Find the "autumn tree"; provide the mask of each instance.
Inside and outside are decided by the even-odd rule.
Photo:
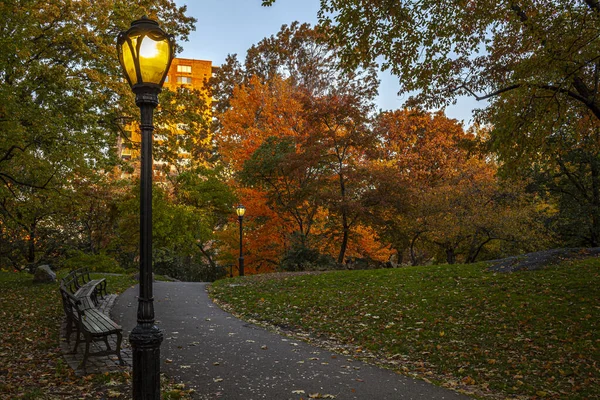
[[[65,198],[60,196],[56,191],[40,191],[33,188],[24,187],[17,191],[19,195],[4,198],[0,204],[0,216],[5,237],[12,238],[10,243],[18,252],[11,252],[11,263],[17,269],[33,268],[34,263],[39,259],[46,259],[51,252],[56,249],[61,241],[58,236],[60,232],[58,225],[64,210],[67,206]]]
[[[114,227],[118,217],[118,204],[124,193],[129,189],[130,183],[118,179],[112,174],[99,174],[95,176],[77,178],[73,179],[73,188],[68,195],[69,206],[68,211],[69,219],[62,224],[62,228],[81,239],[72,247],[81,251],[94,255],[105,252],[116,234]]]
[[[440,251],[447,262],[455,263],[460,255],[462,260],[473,263],[486,249],[500,241],[510,242],[512,246],[504,246],[504,250],[520,251],[534,248],[544,243],[545,237],[533,199],[524,192],[522,186],[509,181],[503,182],[499,180],[495,163],[476,151],[473,134],[465,133],[458,121],[449,119],[440,113],[433,114],[408,110],[381,113],[375,124],[375,131],[379,139],[378,160],[373,162],[373,168],[381,178],[378,182],[381,187],[375,192],[380,194],[373,203],[377,214],[373,215],[374,221],[399,250],[407,246],[412,264],[424,261],[419,256],[419,248],[427,248],[431,255]],[[400,197],[385,196],[383,191],[395,191]]]
[[[498,157],[504,174],[515,176],[521,171],[535,175],[542,196],[547,189],[556,195],[547,200],[561,205],[555,227],[569,245],[597,245],[599,208],[595,199],[594,150],[582,152],[582,147],[594,148],[600,115],[598,41],[600,6],[597,1],[583,0],[464,1],[460,0],[446,2],[422,1],[391,2],[356,0],[348,1],[326,0],[321,2],[319,20],[331,41],[341,46],[341,58],[347,68],[380,60],[382,69],[388,69],[399,78],[401,94],[413,94],[408,103],[437,108],[449,104],[459,96],[468,96],[482,101],[483,107],[476,114],[479,121],[491,124],[494,128],[489,138],[489,147]],[[585,234],[579,234],[572,229],[581,223],[585,223]],[[276,0],[264,0],[263,5],[272,5]]]
[[[518,164],[518,173],[532,180],[531,187],[556,211],[549,223],[563,244],[573,247],[597,247],[600,242],[600,157],[598,137],[599,128],[587,119],[582,118],[571,125],[566,125],[557,130],[548,138],[548,142],[552,142],[553,152],[541,152],[530,156],[535,162],[531,165]]]
[[[231,107],[221,117],[222,130],[216,136],[222,160],[232,173],[240,174],[238,182],[232,182],[238,192],[243,193],[240,198],[251,213],[253,222],[262,221],[262,229],[251,229],[252,223],[247,223],[247,232],[252,232],[254,240],[248,246],[248,266],[260,261],[253,259],[252,254],[261,254],[261,264],[266,268],[277,260],[281,249],[274,253],[271,248],[272,244],[286,242],[282,239],[273,235],[285,235],[297,228],[303,234],[309,234],[311,204],[302,209],[291,210],[291,202],[302,204],[302,199],[284,195],[283,191],[295,184],[310,185],[309,181],[300,182],[304,175],[308,177],[310,172],[298,169],[291,175],[282,175],[282,167],[288,173],[293,172],[282,163],[292,162],[288,159],[283,160],[284,156],[294,156],[299,145],[307,134],[302,114],[302,109],[297,92],[289,81],[276,77],[270,81],[264,83],[257,77],[252,77],[247,85],[237,86],[230,101]],[[280,229],[275,228],[290,218],[296,221],[293,226]],[[302,193],[302,187],[293,192],[296,196]],[[285,154],[274,154],[274,150],[285,151]],[[306,163],[300,162],[297,167],[306,166]],[[264,235],[264,240],[255,239]],[[314,193],[303,192],[314,197]]]
[[[339,243],[337,259],[343,263],[352,227],[359,219],[358,198],[361,194],[362,179],[359,166],[364,149],[369,141],[368,123],[377,86],[375,71],[370,68],[345,71],[340,68],[336,48],[325,41],[322,33],[306,24],[293,23],[289,26],[283,26],[279,33],[258,43],[249,50],[244,67],[232,57],[223,72],[212,81],[215,89],[233,88],[233,96],[224,96],[217,107],[224,106],[226,110],[220,119],[221,129],[218,133],[221,153],[226,160],[231,160],[234,169],[239,170],[248,156],[231,153],[242,148],[247,155],[259,151],[247,169],[246,180],[260,177],[262,183],[267,185],[273,197],[281,194],[283,171],[293,164],[298,169],[293,179],[310,176],[311,184],[317,184],[320,190],[311,192],[309,205],[301,210],[302,216],[290,214],[292,202],[286,201],[287,205],[279,209],[299,227],[300,239],[304,240],[319,205],[328,212],[330,222],[325,227],[328,243]],[[275,149],[286,150],[286,156],[278,155],[278,161],[270,157],[268,148],[259,149],[270,136],[271,154]],[[269,168],[277,170],[277,180],[267,181],[265,173]],[[281,197],[271,199],[271,204],[281,203]],[[312,180],[321,174],[329,176],[322,179]],[[234,82],[237,78],[241,80],[236,88]],[[295,194],[308,193],[301,189]]]
[[[451,264],[460,261],[470,263],[482,258],[494,258],[541,249],[548,245],[549,234],[543,223],[544,214],[539,212],[535,197],[525,192],[521,182],[508,180],[502,181],[496,175],[497,170],[494,165],[476,157],[466,160],[459,174],[447,181],[433,187],[424,194],[424,201],[420,207],[426,229],[422,239],[435,245],[444,260]]]
[[[344,91],[320,97],[311,102],[311,106],[308,111],[314,136],[310,139],[321,155],[321,161],[327,168],[330,174],[329,183],[324,189],[323,196],[323,205],[328,209],[331,216],[337,217],[337,224],[332,230],[340,234],[333,236],[340,242],[337,260],[340,264],[344,262],[352,227],[360,222],[365,212],[362,200],[366,193],[371,187],[365,161],[367,152],[375,143],[374,136],[368,125],[371,108],[370,98]]]
[[[118,101],[120,96],[130,92],[122,80],[115,54],[114,39],[119,31],[127,27],[132,16],[149,12],[164,20],[167,29],[185,39],[194,20],[184,16],[185,8],[177,8],[171,1],[150,1],[138,6],[109,2],[48,2],[41,4],[27,4],[10,0],[1,4],[0,28],[7,39],[2,47],[0,98],[2,105],[0,109],[0,175],[2,195],[6,195],[14,185],[25,185],[36,188],[57,186],[68,180],[65,174],[78,168],[101,167],[106,158],[103,151],[113,145],[117,119],[121,111]],[[127,106],[133,109],[132,100]]]
[[[363,73],[372,74],[369,68],[345,71],[340,67],[337,47],[327,43],[325,34],[306,23],[302,24],[296,21],[288,25],[283,25],[278,33],[264,39],[249,48],[243,62],[238,59],[236,54],[227,56],[226,61],[209,82],[212,88],[215,105],[218,114],[226,111],[229,107],[229,100],[232,96],[234,88],[241,84],[248,84],[251,77],[256,76],[264,83],[276,77],[290,80],[292,85],[303,90],[308,96],[321,96],[339,89],[339,85],[347,83],[348,79]]]
[[[267,193],[267,204],[278,211],[283,220],[295,227],[294,231],[301,240],[305,240],[309,237],[320,202],[319,197],[320,187],[323,183],[324,168],[320,164],[318,154],[302,152],[297,148],[298,141],[288,136],[279,137],[275,136],[269,136],[244,164],[240,177],[244,184],[261,188]]]

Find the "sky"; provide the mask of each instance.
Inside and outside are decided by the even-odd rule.
[[[317,24],[317,16],[320,0],[279,0],[271,7],[261,7],[261,0],[174,0],[178,6],[187,5],[187,15],[197,18],[196,31],[192,32],[188,42],[179,43],[184,49],[177,57],[212,61],[213,65],[221,65],[229,54],[237,54],[239,60],[243,62],[247,49],[264,38],[277,34],[283,24],[290,24],[294,21],[307,22],[313,25]],[[376,100],[377,108],[383,110],[400,109],[408,97],[396,95],[399,89],[398,79],[387,72],[383,72],[378,75],[380,80],[379,95]],[[472,109],[484,106],[469,98],[460,98],[456,105],[450,106],[446,109],[446,115],[464,122],[465,128],[471,124]]]

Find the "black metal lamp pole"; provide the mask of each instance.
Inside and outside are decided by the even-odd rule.
[[[119,58],[127,79],[136,95],[136,105],[140,108],[141,116],[140,221],[140,256],[139,291],[137,318],[137,325],[132,331],[129,338],[133,352],[133,400],[160,400],[160,346],[164,336],[156,325],[153,302],[152,257],[152,170],[153,112],[158,104],[158,97],[173,57],[173,38],[162,31],[156,22],[145,17],[132,23],[130,30],[120,33],[117,43]]]
[[[239,224],[239,261],[239,276],[244,276],[244,263],[242,243],[243,237],[243,217],[245,213],[245,207],[241,204],[236,207],[236,212],[238,216]]]

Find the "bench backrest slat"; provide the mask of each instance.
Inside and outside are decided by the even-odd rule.
[[[74,294],[83,286],[92,280],[89,267],[84,267],[79,269],[71,271],[61,280],[61,284],[72,294]]]

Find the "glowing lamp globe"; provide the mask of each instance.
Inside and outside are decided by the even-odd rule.
[[[164,82],[174,55],[174,43],[173,36],[166,34],[159,26],[157,22],[144,16],[140,19],[132,22],[130,28],[125,32],[120,33],[117,40],[117,49],[119,60],[127,80],[134,92],[151,90],[160,91]]]
[[[236,211],[236,212],[239,217],[243,217],[245,213],[246,209],[243,205],[242,206],[241,204],[237,206]]]

